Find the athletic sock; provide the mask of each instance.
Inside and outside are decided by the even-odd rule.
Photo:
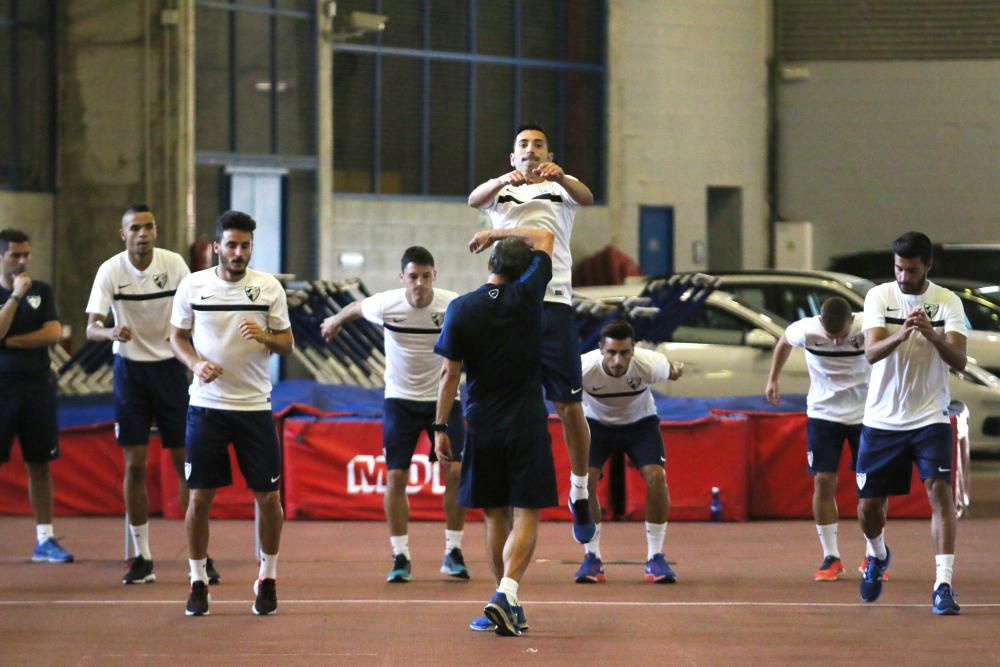
[[[410,555],[408,543],[408,534],[397,536],[390,536],[390,541],[394,557],[395,556],[401,554],[405,556],[409,561]]]
[[[49,523],[50,524],[36,524],[36,538],[38,545],[55,536],[54,535],[53,525]]]
[[[885,560],[887,553],[884,538],[884,529],[876,538],[870,538],[866,537],[867,546],[865,554],[874,556],[877,560]]]
[[[955,554],[939,554],[935,556],[936,568],[936,578],[934,586],[935,591],[941,584],[947,584],[950,586],[952,582]]]
[[[655,555],[663,552],[663,544],[667,528],[668,522],[658,524],[647,522],[645,524],[646,529],[647,549],[647,560],[652,559]]]
[[[577,500],[589,498],[588,485],[589,473],[581,476],[576,475],[571,472],[570,477],[571,484],[570,493],[570,498],[571,502],[576,502]]]
[[[503,577],[497,589],[498,592],[504,593],[509,604],[513,605],[517,605],[518,597],[517,597],[519,585],[517,581],[507,577]]]
[[[601,523],[597,523],[596,526],[595,534],[591,541],[584,545],[585,554],[592,553],[597,559],[602,559],[600,548],[600,543]]]
[[[149,526],[148,522],[141,525],[130,525],[130,532],[132,537],[132,541],[136,552],[148,561],[152,561],[151,551],[149,545]]]
[[[259,579],[276,579],[278,558],[278,554],[267,554],[261,551],[261,556],[259,572]]]
[[[839,559],[840,555],[838,545],[838,522],[830,524],[816,524],[817,531],[825,557],[834,557]]]
[[[208,585],[207,564],[207,558],[200,559],[189,559],[190,578],[192,583],[198,580]]]
[[[460,530],[453,530],[445,529],[445,554],[449,553],[456,548],[461,549],[464,531]]]

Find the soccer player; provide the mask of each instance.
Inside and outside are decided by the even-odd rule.
[[[151,425],[155,420],[164,448],[168,449],[179,478],[179,496],[182,507],[187,508],[188,492],[184,476],[185,421],[188,380],[185,367],[175,358],[169,342],[171,309],[177,286],[190,272],[182,257],[176,253],[156,247],[157,229],[155,217],[146,204],[132,204],[124,211],[119,232],[126,249],[103,263],[98,270],[86,309],[88,315],[87,338],[92,341],[113,341],[116,438],[122,449],[125,463],[124,498],[132,538],[136,554],[122,580],[124,584],[153,583],[156,578],[149,538],[148,510],[149,500],[146,485],[147,451]],[[219,576],[210,557],[207,562],[210,583],[218,583]],[[105,322],[109,310],[113,313],[114,325],[108,326]]]
[[[582,355],[584,397],[583,406],[591,433],[589,482],[590,509],[597,526],[595,537],[586,544],[584,560],[575,575],[576,583],[598,583],[606,581],[600,546],[601,509],[596,490],[605,462],[615,450],[623,450],[643,476],[646,488],[645,517],[647,552],[644,580],[653,583],[675,583],[676,575],[664,556],[663,547],[668,522],[669,492],[665,476],[665,454],[658,416],[650,385],[669,379],[676,380],[684,373],[681,364],[671,365],[663,355],[655,351],[635,348],[635,335],[632,326],[624,320],[616,320],[602,328],[599,348]]]
[[[36,544],[32,557],[32,562],[73,563],[74,556],[62,547],[54,536],[52,520],[54,494],[49,462],[59,457],[56,384],[50,368],[49,347],[59,342],[62,332],[51,287],[44,282],[32,280],[27,270],[30,260],[30,239],[25,233],[14,229],[2,229],[0,233],[0,373],[0,385],[5,388],[0,394],[0,465],[9,461],[14,436],[19,438],[22,454],[28,473],[28,492],[36,523]]]
[[[953,441],[948,409],[950,401],[949,369],[963,370],[967,362],[965,316],[958,296],[927,279],[933,261],[931,240],[921,232],[906,232],[893,243],[895,281],[872,288],[866,296],[863,323],[866,357],[873,365],[865,409],[857,465],[859,520],[869,548],[864,576],[859,586],[862,601],[875,602],[882,592],[884,571],[890,565],[891,553],[884,540],[888,496],[908,494],[913,464],[917,467],[932,509],[931,532],[936,551],[936,576],[932,596],[932,612],[952,616],[960,612],[952,586],[957,522],[950,479],[953,463]]]
[[[406,489],[411,459],[421,432],[427,432],[433,441],[430,425],[434,422],[440,361],[434,353],[434,345],[441,328],[447,306],[458,294],[432,286],[437,277],[433,256],[424,247],[412,246],[403,252],[399,277],[402,288],[379,293],[348,305],[336,314],[324,320],[320,329],[325,339],[330,340],[339,333],[344,324],[362,317],[384,328],[386,356],[383,432],[383,449],[388,471],[384,505],[393,556],[393,566],[387,578],[388,582],[407,582],[412,577],[408,535],[409,506]],[[469,578],[462,551],[465,510],[457,503],[461,451],[456,451],[455,461],[438,463],[444,476],[445,550],[440,572],[463,580]],[[447,420],[450,438],[458,444],[464,440],[464,427],[460,401],[455,401]]]
[[[841,297],[833,297],[821,303],[821,315],[802,319],[788,326],[774,349],[765,394],[768,401],[775,406],[780,403],[779,376],[793,348],[805,349],[810,384],[807,400],[807,430],[806,437],[808,470],[815,478],[812,504],[816,527],[824,557],[820,567],[814,574],[814,581],[836,581],[844,570],[839,551],[837,534],[839,515],[836,496],[839,466],[845,438],[851,450],[851,469],[855,470],[861,426],[871,367],[864,356],[864,337],[861,331],[861,314],[852,314],[850,304]]]
[[[587,468],[590,436],[582,407],[582,386],[579,340],[571,298],[571,276],[572,260],[570,242],[576,211],[579,207],[593,205],[594,197],[589,188],[553,161],[544,130],[536,125],[524,125],[518,129],[509,159],[512,171],[482,183],[469,194],[468,204],[489,214],[494,230],[522,227],[542,228],[554,234],[555,240],[552,256],[553,276],[545,295],[543,349],[543,381],[546,397],[552,401],[562,424],[571,467],[570,507],[574,514],[573,536],[578,543],[587,543],[596,531],[589,509]]]
[[[259,538],[261,547],[259,575],[253,586],[256,596],[251,612],[260,616],[277,612],[276,577],[283,513],[280,501],[281,453],[271,409],[268,360],[271,354],[289,355],[294,347],[284,288],[273,276],[248,268],[253,249],[254,220],[245,213],[230,210],[218,217],[214,249],[220,261],[215,267],[193,273],[179,283],[171,317],[171,344],[177,358],[194,373],[187,416],[185,474],[191,494],[186,516],[191,586],[185,614],[198,617],[209,613],[207,554],[209,538],[209,511],[217,488],[232,483],[227,443],[232,442],[241,472],[259,507]]]
[[[470,251],[481,252],[492,245],[487,283],[451,302],[434,352],[443,356],[434,429],[437,457],[443,462],[453,460],[456,447],[450,442],[448,422],[464,364],[468,387],[465,415],[467,426],[461,473],[460,502],[464,506],[484,509],[488,560],[497,582],[497,590],[484,609],[485,618],[474,619],[470,627],[493,626],[499,635],[517,636],[528,627],[518,601],[518,587],[534,552],[541,508],[559,504],[541,377],[542,299],[551,275],[551,256],[554,237],[549,231],[530,228],[479,231],[470,242]]]

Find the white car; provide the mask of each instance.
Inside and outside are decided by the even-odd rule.
[[[753,307],[728,293],[715,290],[692,317],[674,331],[670,341],[657,344],[656,348],[671,361],[684,362],[684,376],[679,382],[665,382],[655,387],[661,393],[680,396],[728,396],[751,395],[763,397],[769,371],[773,348],[787,325],[786,321],[773,313]],[[964,371],[951,373],[951,398],[965,404],[969,410],[969,437],[972,451],[1000,451],[1000,379],[970,362]],[[803,350],[794,349],[783,369],[780,386],[784,394],[808,393],[809,379]],[[627,284],[614,286],[578,288],[573,293],[585,303],[592,301],[615,303],[640,295],[644,284]]]

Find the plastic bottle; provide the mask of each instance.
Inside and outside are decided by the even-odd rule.
[[[712,486],[712,494],[710,506],[710,520],[713,522],[722,522],[722,504],[719,487]]]

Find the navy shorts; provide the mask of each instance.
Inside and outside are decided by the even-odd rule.
[[[386,398],[384,402],[383,433],[383,452],[388,470],[397,469],[408,470],[421,432],[427,432],[431,443],[430,460],[437,461],[433,445],[435,436],[429,429],[436,415],[436,402]],[[453,449],[454,461],[461,461],[462,449],[465,432],[461,402],[457,400],[453,403],[448,420],[448,433]]]
[[[176,359],[148,362],[136,362],[115,354],[114,363],[114,391],[117,443],[122,446],[147,445],[152,423],[155,422],[159,430],[163,448],[184,448],[189,380],[184,366]]]
[[[591,438],[589,461],[590,468],[601,469],[615,449],[622,449],[637,468],[649,465],[665,466],[665,457],[664,446],[660,429],[660,419],[658,415],[652,415],[629,424],[621,425],[608,425],[587,417],[590,428]]]
[[[542,377],[545,396],[549,401],[569,403],[582,401],[582,371],[579,335],[573,308],[567,304],[545,302],[543,309],[543,334],[541,351]]]
[[[0,395],[0,464],[9,461],[14,438],[19,438],[23,460],[28,463],[44,463],[57,459],[59,455],[56,384],[54,378],[49,376],[26,381],[19,380],[11,383],[17,386],[4,388]]]
[[[282,466],[280,447],[271,411],[236,411],[189,406],[187,416],[185,476],[190,489],[217,488],[232,485],[232,474],[227,444],[232,443],[240,470],[249,488],[258,492],[278,491]]]
[[[486,430],[482,432],[466,431],[459,500],[463,507],[486,508],[504,507],[541,508],[558,505],[558,494],[549,433],[546,424],[532,430],[512,432]]]
[[[951,424],[939,423],[916,429],[901,431],[885,430],[864,426],[862,430],[857,465],[858,498],[878,498],[895,495],[909,494],[913,463],[917,466],[921,480],[940,479],[950,482],[953,457],[953,440]]]
[[[815,418],[807,418],[807,452],[808,470],[810,474],[831,472],[836,473],[839,469],[845,439],[851,449],[851,470],[856,470],[857,458],[861,429],[861,424],[846,424]]]

